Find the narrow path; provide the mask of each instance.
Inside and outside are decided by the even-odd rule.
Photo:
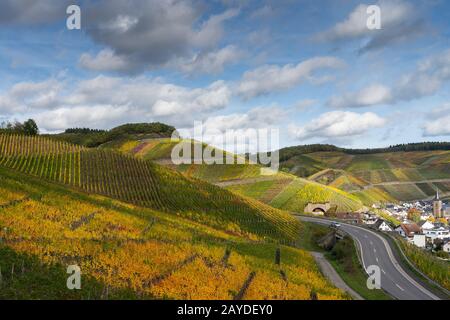
[[[356,300],[365,300],[360,295],[347,285],[335,270],[332,266],[326,259],[322,253],[318,252],[311,252],[311,253],[318,264],[320,269],[325,276],[338,288],[348,293]]]
[[[241,185],[257,183],[257,182],[270,181],[277,179],[271,176],[267,176],[265,177],[261,177],[242,179],[237,179],[213,183],[217,186],[223,187],[235,185]]]

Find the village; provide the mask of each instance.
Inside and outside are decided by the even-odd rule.
[[[410,243],[416,246],[437,254],[437,255],[448,259],[450,255],[450,229],[449,225],[450,215],[450,208],[449,204],[442,201],[439,196],[438,190],[433,201],[424,201],[406,202],[399,204],[388,204],[383,208],[373,206],[373,210],[362,214],[361,222],[379,231],[396,233],[405,239]],[[392,221],[398,221],[402,223],[395,225]],[[379,213],[386,218],[386,219],[381,218]]]
[[[370,208],[365,207],[356,212],[333,212],[333,207],[328,203],[321,204],[315,203],[309,203],[305,208],[305,213],[309,213],[318,216],[326,216],[335,218],[353,224],[361,224],[378,231],[392,234],[403,238],[411,244],[435,254],[439,257],[445,259],[450,259],[450,229],[449,225],[450,217],[450,203],[441,201],[438,190],[433,201],[424,201],[404,202],[397,204],[374,205]]]

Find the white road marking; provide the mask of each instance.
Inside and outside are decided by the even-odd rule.
[[[371,241],[370,240],[370,245],[374,246],[373,245],[373,242]]]
[[[376,253],[376,248],[373,249],[374,253]]]
[[[376,261],[378,264],[379,260],[378,257],[376,257]]]
[[[387,273],[383,270],[385,269],[381,269],[382,273],[385,274]]]
[[[404,291],[404,290],[401,286],[396,283],[396,285],[400,290]]]
[[[343,225],[347,226],[353,230],[357,229],[369,233],[374,236],[375,236],[382,241],[389,257],[389,259],[394,266],[401,275],[413,285],[422,292],[434,300],[440,300],[438,297],[420,285],[406,273],[403,269],[399,264],[394,256],[391,248],[386,239],[385,239],[380,235],[373,231],[365,229],[365,228],[358,226],[343,223]],[[363,253],[361,244],[357,238],[353,238],[357,241],[360,246],[361,256],[363,264],[364,269],[366,270],[364,261],[363,257],[364,253]],[[305,219],[313,222],[325,224],[318,219],[313,218],[311,219]]]

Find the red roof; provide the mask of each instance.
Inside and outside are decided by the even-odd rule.
[[[415,234],[420,234],[422,230],[421,229],[416,223],[412,223],[410,224],[401,224],[401,227],[402,229],[408,237],[412,237]]]

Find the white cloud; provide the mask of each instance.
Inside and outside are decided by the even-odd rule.
[[[363,134],[370,130],[370,129],[382,127],[386,124],[386,120],[371,112],[362,113],[358,113],[342,111],[333,111],[321,115],[307,124],[301,127],[293,125],[289,126],[289,131],[297,140],[306,140],[312,138],[339,138],[353,136]]]
[[[372,49],[382,48],[392,43],[399,42],[418,35],[423,31],[424,27],[422,22],[418,15],[416,8],[412,5],[404,1],[396,0],[382,0],[375,3],[381,8],[381,20],[382,28],[379,30],[370,30],[367,26],[367,20],[369,16],[367,12],[368,5],[364,4],[360,4],[350,13],[346,19],[338,23],[330,29],[316,35],[315,38],[320,41],[341,41],[359,39],[366,39],[365,43],[360,51],[363,52]]]
[[[219,14],[204,15],[200,7],[189,1],[163,1],[157,0],[135,1],[132,6],[121,0],[100,0],[100,1],[85,7],[83,11],[85,16],[87,34],[95,41],[106,47],[94,57],[87,53],[83,54],[80,59],[80,65],[86,69],[130,73],[144,72],[149,69],[165,66],[175,60],[190,57],[196,52],[212,52],[224,35],[224,23],[240,14],[238,9],[229,9]]]
[[[72,127],[82,127],[103,128],[108,127],[112,124],[119,124],[126,117],[130,107],[125,106],[101,105],[95,105],[93,106],[86,106],[64,107],[39,113],[35,118],[38,125],[43,128],[46,132],[59,131]]]
[[[251,153],[267,151],[270,146],[270,140],[265,144],[258,141],[258,134],[267,132],[270,136],[269,130],[274,129],[279,129],[279,123],[286,117],[286,112],[282,109],[276,106],[258,107],[252,109],[245,113],[235,113],[224,115],[213,116],[209,117],[202,122],[202,126],[203,132],[201,137],[194,136],[194,128],[178,128],[178,132],[184,137],[188,137],[197,139],[214,146],[231,152],[242,153],[249,152]],[[231,137],[235,139],[235,143],[226,140]],[[252,136],[257,141],[249,141]],[[280,141],[276,141],[277,147]]]
[[[445,104],[442,106],[434,109],[429,113],[427,117],[428,119],[425,123],[423,127],[423,136],[446,136],[450,135],[450,104]]]
[[[114,77],[98,76],[98,77],[74,83],[68,86],[69,81],[59,81],[52,79],[39,83],[18,83],[0,97],[0,115],[12,115],[18,112],[22,114],[33,114],[38,120],[38,125],[49,130],[61,130],[71,126],[79,125],[85,118],[87,124],[92,123],[95,127],[116,124],[113,120],[128,121],[165,121],[175,125],[193,123],[194,119],[204,119],[208,114],[226,107],[231,99],[231,91],[224,81],[216,81],[206,87],[198,88],[190,88],[163,82],[159,79],[151,79],[140,77],[131,79]],[[88,114],[91,107],[92,113]]]
[[[191,74],[197,74],[201,73],[206,74],[217,74],[223,71],[225,66],[236,63],[240,59],[244,56],[244,52],[237,48],[236,46],[231,45],[220,49],[216,51],[206,52],[197,54],[191,59],[182,59],[175,64],[179,69],[186,73]]]
[[[365,87],[358,91],[344,94],[340,96],[335,96],[329,99],[327,104],[332,107],[342,108],[349,107],[363,107],[367,106],[391,103],[396,103],[402,101],[410,101],[435,94],[441,89],[444,84],[450,80],[450,48],[441,53],[430,57],[420,62],[414,71],[401,77],[391,88],[380,84],[375,84]]]
[[[283,66],[273,65],[267,65],[245,72],[238,86],[238,93],[246,99],[275,92],[289,89],[303,81],[313,82],[323,80],[323,77],[319,78],[314,77],[313,73],[318,70],[332,68],[340,68],[344,66],[344,62],[334,57],[316,57],[304,61],[296,65],[288,64]]]
[[[41,82],[21,82],[14,85],[5,93],[0,95],[0,112],[7,114],[11,114],[19,112],[23,112],[29,109],[47,109],[55,107],[57,103],[57,95],[62,86],[56,79],[52,78]]]
[[[79,60],[79,65],[83,68],[90,70],[97,71],[103,71],[126,72],[128,71],[133,72],[136,70],[137,66],[123,57],[115,55],[113,51],[109,49],[104,49],[94,56],[88,53],[83,53]]]
[[[348,93],[341,96],[335,96],[331,98],[327,103],[330,107],[336,108],[357,107],[362,107],[385,103],[391,101],[391,93],[390,88],[379,84],[375,84],[364,88],[358,92]]]

